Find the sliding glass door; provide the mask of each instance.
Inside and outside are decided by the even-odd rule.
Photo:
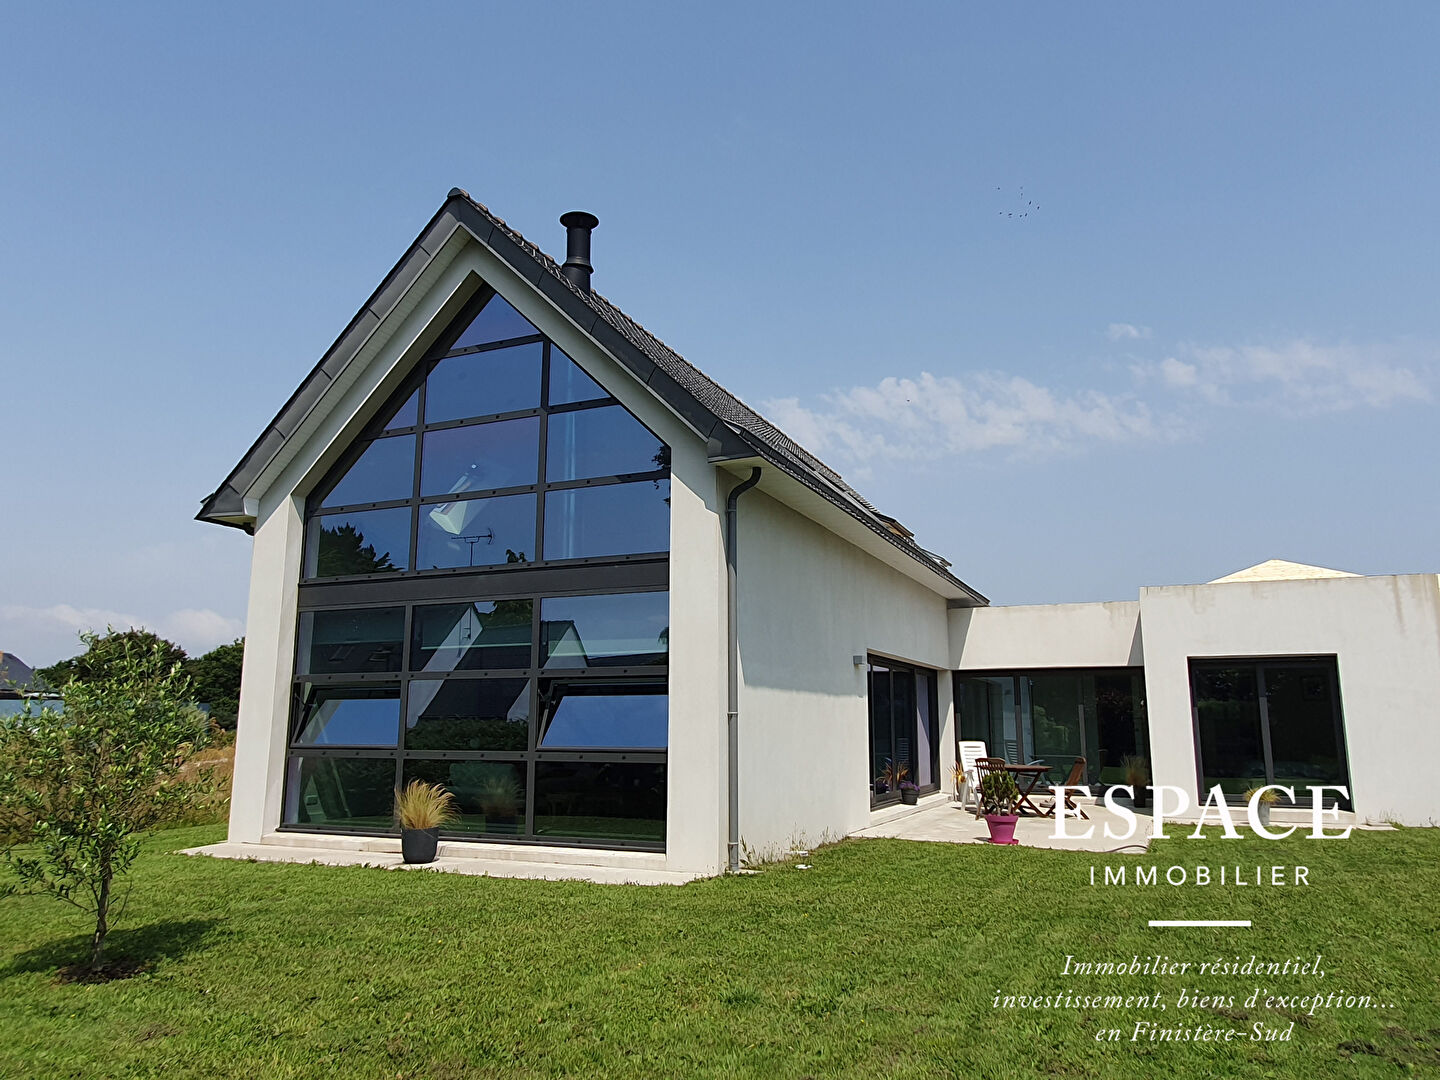
[[[914,784],[921,793],[939,788],[938,737],[938,698],[936,673],[932,670],[917,668],[884,659],[871,657],[867,671],[869,698],[869,763],[872,806],[898,801],[901,797],[901,784]]]
[[[1050,767],[1049,782],[1063,782],[1077,758],[1086,758],[1085,782],[1099,786],[1124,782],[1123,758],[1148,754],[1144,675],[1141,668],[1032,670],[957,674],[955,684],[959,739],[985,742],[988,753],[1016,764],[1038,761]]]
[[[1313,784],[1348,784],[1337,670],[1334,658],[1315,659],[1191,661],[1192,698],[1201,784],[1206,790],[1218,784],[1227,794],[1241,794],[1250,787],[1271,783],[1301,789]]]

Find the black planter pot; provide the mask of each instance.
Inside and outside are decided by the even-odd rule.
[[[916,805],[918,801],[918,790],[913,790],[905,789],[901,791],[902,803],[906,805]]]
[[[407,864],[426,864],[434,861],[437,853],[439,828],[422,830],[402,829],[401,833],[403,862]]]
[[[1132,802],[1133,807],[1138,808],[1146,808],[1150,802],[1151,785],[1140,785],[1135,787]]]

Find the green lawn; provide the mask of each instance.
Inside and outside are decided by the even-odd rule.
[[[156,836],[133,874],[135,887],[112,953],[151,961],[147,974],[102,985],[57,984],[53,969],[80,958],[83,927],[65,907],[35,897],[0,901],[0,1076],[320,1077],[751,1076],[1389,1077],[1440,1072],[1440,831],[1362,833],[1345,842],[1169,841],[1141,858],[876,840],[847,842],[814,854],[810,871],[782,865],[754,875],[656,889],[484,879],[441,874],[232,862],[176,856],[170,850],[220,838],[213,825]],[[1101,1026],[1130,1026],[1134,1013],[994,1011],[993,994],[1201,989],[1242,995],[1256,979],[1061,979],[1064,954],[1111,960],[1160,952],[1178,959],[1325,954],[1323,989],[1373,995],[1392,1009],[1267,1017],[1297,1021],[1293,1043],[1223,1045],[1094,1043]],[[1310,888],[1089,888],[1089,865],[1190,865],[1203,858],[1215,863],[1304,863],[1310,867]],[[1253,917],[1255,930],[1149,930],[1150,917]],[[1205,1020],[1243,1027],[1266,1013],[1175,1014],[1167,1022]],[[1258,982],[1291,993],[1305,984],[1270,978]]]

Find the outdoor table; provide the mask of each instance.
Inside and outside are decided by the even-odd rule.
[[[1028,811],[1036,816],[1046,816],[1047,812],[1038,807],[1031,801],[1030,796],[1034,789],[1050,770],[1047,765],[1019,765],[1007,763],[1004,767],[1006,771],[1015,775],[1020,794],[1016,804],[1016,813],[1023,815]]]

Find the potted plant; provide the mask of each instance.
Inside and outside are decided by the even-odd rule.
[[[962,802],[965,786],[968,782],[963,761],[957,761],[952,769],[953,787],[952,799],[957,802]]]
[[[1121,767],[1126,782],[1133,790],[1133,807],[1143,808],[1148,805],[1150,790],[1149,786],[1151,778],[1147,758],[1137,755],[1127,755],[1122,758]]]
[[[1278,802],[1279,795],[1273,788],[1265,787],[1250,787],[1242,796],[1248,806],[1252,799],[1257,799],[1256,812],[1257,820],[1262,827],[1269,828],[1271,808]]]
[[[902,803],[906,805],[916,805],[918,801],[918,785],[908,781],[904,781],[899,784]]]
[[[997,844],[1017,844],[1014,834],[1017,818],[1015,807],[1019,797],[1018,785],[1008,771],[989,772],[981,782],[979,792],[982,813],[985,815],[991,836],[990,842]]]
[[[896,763],[891,760],[887,759],[880,775],[876,780],[875,793],[882,794],[892,791],[900,790],[903,798],[903,783],[908,778],[909,772],[908,765],[904,763]]]
[[[432,862],[436,857],[439,830],[458,816],[454,804],[454,796],[442,786],[413,779],[403,790],[397,790],[395,798],[395,815],[401,830],[403,861],[408,864],[423,864]]]

